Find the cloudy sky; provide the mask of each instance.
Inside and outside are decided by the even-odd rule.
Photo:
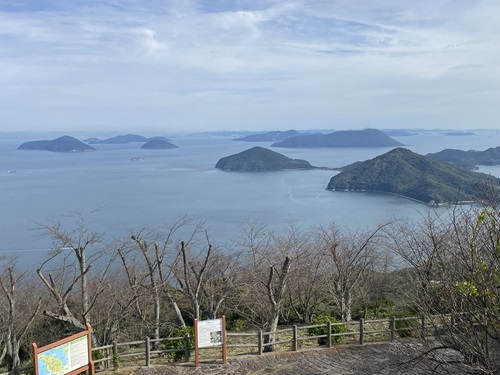
[[[168,133],[210,130],[248,130],[406,128],[470,129],[500,127],[500,0],[494,0],[278,0],[0,0],[0,131],[21,130],[91,131],[96,130]]]

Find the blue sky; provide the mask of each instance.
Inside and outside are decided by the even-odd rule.
[[[151,133],[165,134],[211,130],[247,130],[409,128],[471,129],[500,128],[500,0],[421,0],[417,1],[383,0],[372,1],[362,0],[162,0],[0,0],[0,131],[95,131]]]

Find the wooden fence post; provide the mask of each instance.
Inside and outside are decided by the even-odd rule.
[[[119,367],[119,357],[117,343],[118,342],[114,341],[112,343],[113,347],[112,345],[113,366],[114,370],[117,370]]]
[[[395,318],[396,317],[392,316],[390,322],[390,340],[393,341],[395,340],[395,336],[396,326]]]
[[[299,350],[298,349],[298,340],[297,325],[293,325],[293,346],[292,350],[295,351]]]
[[[146,337],[145,342],[145,348],[146,358],[146,362],[145,366],[148,367],[150,366],[150,338],[148,337]]]
[[[359,322],[359,326],[360,334],[359,339],[360,341],[360,345],[364,345],[364,320],[362,317]]]
[[[258,351],[259,355],[262,355],[263,353],[263,332],[260,330],[258,333]]]
[[[185,355],[185,361],[188,362],[190,358],[190,347],[189,336],[186,334],[184,337]]]
[[[327,340],[326,344],[327,348],[331,348],[332,331],[331,327],[331,323],[329,320],[327,323]]]

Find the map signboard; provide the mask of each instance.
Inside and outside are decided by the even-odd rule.
[[[88,330],[40,348],[33,344],[35,364],[35,375],[60,375],[75,374],[90,369],[93,374],[93,365],[91,357],[90,334],[90,325],[88,325]]]

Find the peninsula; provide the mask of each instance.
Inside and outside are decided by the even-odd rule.
[[[396,148],[376,158],[362,162],[355,163],[342,168],[342,172],[331,178],[326,189],[334,191],[358,191],[381,192],[395,194],[433,205],[452,203],[477,201],[484,197],[485,190],[493,187],[497,190],[500,185],[500,179],[481,173],[466,170],[413,152],[404,148]]]

